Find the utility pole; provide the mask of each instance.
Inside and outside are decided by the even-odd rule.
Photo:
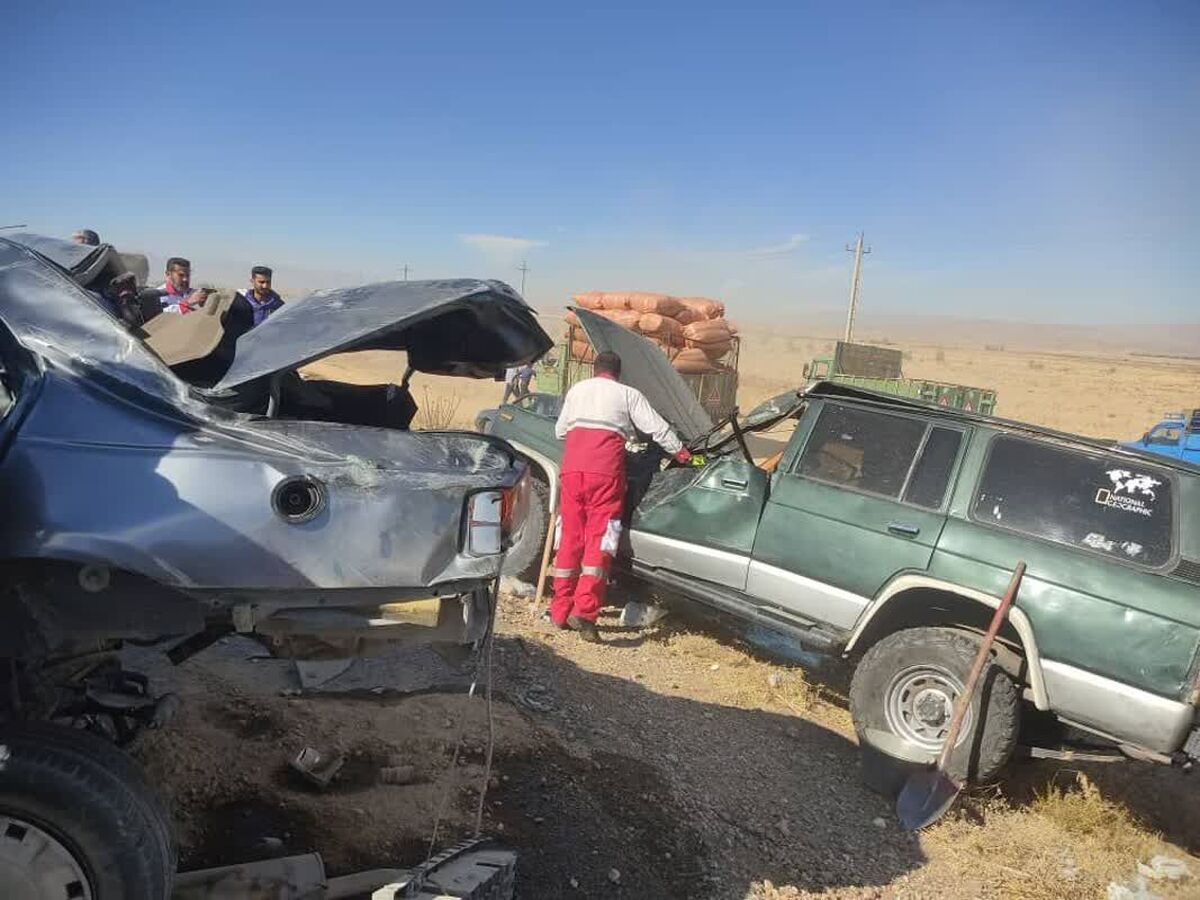
[[[406,283],[409,279],[408,278],[410,268],[406,263],[402,268],[403,274],[403,279]]]
[[[526,276],[529,269],[524,259],[518,269],[521,273],[521,285],[520,292],[523,298],[525,293]]]
[[[854,324],[860,288],[862,260],[863,256],[871,252],[871,247],[864,247],[864,234],[860,232],[853,247],[847,245],[845,250],[855,254],[850,293],[849,307],[844,339],[846,343],[852,342]]]

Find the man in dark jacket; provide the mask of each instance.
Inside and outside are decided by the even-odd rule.
[[[237,337],[265,321],[269,316],[283,307],[284,303],[281,297],[272,288],[273,271],[268,267],[259,265],[252,268],[250,288],[243,294],[239,293],[231,305],[226,323],[226,331]]]

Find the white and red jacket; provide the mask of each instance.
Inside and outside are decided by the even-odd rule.
[[[556,437],[566,440],[561,473],[579,472],[603,475],[623,476],[625,469],[625,446],[627,441],[636,440],[638,431],[647,435],[668,453],[675,456],[682,450],[682,444],[669,425],[655,410],[640,391],[604,374],[577,383],[567,392],[555,429]]]

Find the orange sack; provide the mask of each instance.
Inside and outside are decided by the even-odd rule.
[[[569,326],[576,327],[581,327],[581,324],[577,315],[572,311],[567,311],[564,316],[565,321]]]
[[[645,313],[653,313],[669,317],[673,316],[683,307],[677,298],[665,294],[649,293],[629,293],[627,297],[627,302],[630,309]]]
[[[604,296],[603,292],[587,292],[575,295],[573,299],[576,305],[591,310],[597,310],[602,308],[600,299]]]
[[[629,302],[628,295],[624,293],[601,293],[599,301],[601,310],[629,310]]]
[[[704,351],[697,348],[689,348],[680,351],[672,360],[672,364],[676,370],[682,374],[703,374],[713,372],[716,368]]]
[[[685,305],[681,305],[679,310],[671,317],[684,326],[706,319],[705,315],[699,311],[691,307]]]
[[[641,313],[627,309],[606,309],[599,311],[602,316],[628,329],[637,331],[639,322],[641,317]]]
[[[707,319],[714,319],[725,316],[725,306],[721,301],[700,297],[684,297],[678,299],[682,305],[702,314]]]
[[[732,346],[732,342],[718,342],[716,343],[702,344],[697,346],[714,362],[720,360],[730,353]]]
[[[663,345],[684,346],[684,329],[675,319],[656,313],[645,313],[640,316],[637,330],[642,334],[653,339]]]
[[[724,318],[717,318],[690,324],[684,327],[683,332],[688,346],[722,343],[728,344],[733,336]]]

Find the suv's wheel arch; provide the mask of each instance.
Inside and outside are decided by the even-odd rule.
[[[916,627],[951,627],[982,634],[999,602],[999,597],[923,575],[903,575],[891,581],[861,615],[844,647],[844,654],[860,656],[881,639],[901,629]],[[998,662],[1016,678],[1028,685],[1035,708],[1044,711],[1050,708],[1042,671],[1040,654],[1032,625],[1023,610],[1013,606],[996,645]]]

